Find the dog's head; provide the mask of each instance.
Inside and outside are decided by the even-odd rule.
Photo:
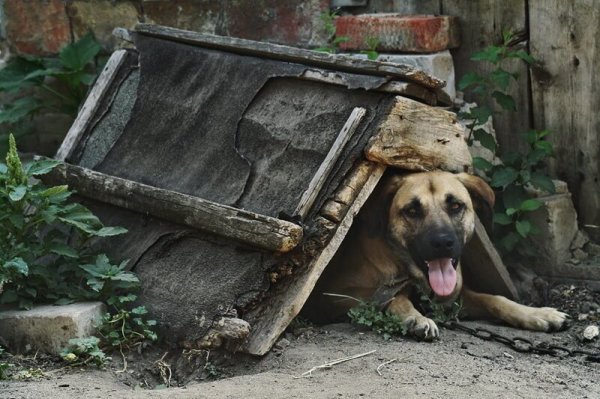
[[[448,297],[456,293],[459,288],[456,270],[463,248],[473,234],[475,222],[475,201],[479,207],[492,209],[494,201],[494,192],[481,178],[464,173],[458,174],[436,171],[402,175],[387,176],[383,184],[381,196],[384,200],[385,224],[384,230],[386,239],[395,252],[411,259],[402,259],[412,277],[423,282],[427,281],[437,297]]]

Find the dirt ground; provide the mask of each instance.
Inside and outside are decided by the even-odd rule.
[[[282,337],[271,353],[262,358],[222,353],[168,351],[163,348],[148,349],[139,354],[129,354],[126,371],[122,372],[123,364],[120,354],[113,354],[114,360],[106,370],[76,370],[61,368],[51,357],[8,358],[14,363],[20,364],[19,380],[0,381],[0,398],[173,398],[370,398],[402,397],[491,398],[600,398],[599,363],[586,361],[584,356],[560,357],[517,352],[502,344],[473,337],[464,332],[442,329],[440,340],[430,343],[418,342],[404,337],[387,341],[371,332],[362,330],[350,324],[337,324],[318,327],[296,323]],[[469,327],[481,326],[510,337],[519,336],[540,342],[600,352],[599,341],[583,342],[581,336],[583,329],[590,324],[598,325],[600,318],[600,294],[581,287],[565,285],[551,289],[548,300],[573,315],[573,324],[569,330],[552,334],[524,332],[507,327],[479,322],[465,322]],[[312,368],[343,357],[367,353],[373,353],[326,368],[317,369],[309,376],[301,376]]]

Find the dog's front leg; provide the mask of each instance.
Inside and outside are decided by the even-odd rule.
[[[499,319],[513,326],[520,328],[537,331],[556,331],[561,329],[565,326],[568,315],[553,308],[547,307],[538,308],[522,305],[510,300],[503,296],[478,293],[464,287],[461,293],[464,303],[464,308],[468,315],[475,318],[492,318]]]
[[[408,333],[418,338],[426,340],[433,340],[439,336],[439,331],[436,323],[432,320],[424,316],[415,308],[410,300],[404,294],[397,294],[388,305],[387,310],[392,313],[400,317],[404,326],[406,327]]]

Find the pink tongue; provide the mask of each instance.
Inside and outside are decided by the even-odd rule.
[[[452,258],[443,258],[441,259],[432,260],[428,262],[429,272],[429,283],[434,292],[439,296],[448,296],[453,292],[456,285],[456,272],[452,264]]]

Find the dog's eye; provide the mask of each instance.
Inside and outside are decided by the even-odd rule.
[[[463,210],[464,206],[465,205],[459,202],[453,202],[449,204],[449,208],[450,212],[455,213],[457,213]]]
[[[413,206],[408,206],[410,207],[405,207],[403,210],[404,215],[408,216],[406,217],[414,218],[419,217],[421,214],[421,210],[419,207]]]

